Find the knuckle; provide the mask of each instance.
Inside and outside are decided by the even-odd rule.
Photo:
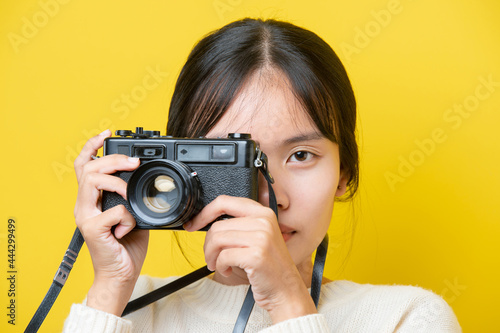
[[[90,161],[84,161],[84,159],[80,156],[76,158],[73,164],[75,171],[78,174],[83,174],[87,172],[88,172],[88,163],[89,165]]]
[[[123,156],[124,155],[115,154],[111,154],[102,157],[103,161],[104,161],[115,164],[119,163],[122,160]]]
[[[80,167],[82,171],[82,176],[85,177],[85,175],[89,174],[90,172],[90,162],[88,162],[84,164]]]
[[[216,206],[220,209],[222,208],[230,197],[227,195],[223,194],[218,196],[217,196],[215,200],[214,201]]]
[[[207,240],[205,243],[206,247],[214,249],[219,248],[221,240],[220,233],[214,234],[216,233],[210,233],[212,234],[208,235]]]
[[[229,251],[227,250],[222,250],[217,257],[216,261],[217,267],[222,267],[226,266],[229,260]]]
[[[117,208],[119,212],[120,215],[126,215],[130,213],[128,212],[127,208],[123,205],[122,204],[117,206],[119,208]]]
[[[213,201],[209,203],[206,207],[209,207],[209,210],[213,212],[214,214],[221,215],[225,214],[225,210],[224,208],[226,204],[226,200],[227,200],[224,195],[219,195],[221,196],[217,196]]]
[[[85,173],[83,179],[85,183],[94,184],[97,178],[95,173]]]
[[[101,139],[99,135],[92,137],[89,139],[87,141],[85,145],[85,146],[89,147],[89,146],[94,149],[95,149],[99,148]]]
[[[78,157],[74,160],[73,165],[74,169],[77,170],[81,168],[81,162],[79,157]]]
[[[218,221],[212,224],[208,232],[207,233],[213,234],[217,233],[221,231],[221,223]]]
[[[79,210],[80,212],[78,205],[79,204],[75,205],[75,206],[73,213],[75,218],[75,222],[77,223],[78,226],[79,218]]]
[[[92,224],[93,223],[88,223],[90,221],[86,221],[87,223],[82,223],[84,222],[77,223],[77,225],[82,234],[86,239],[91,235],[94,228]]]
[[[263,261],[263,258],[265,258],[265,250],[259,247],[256,247],[252,252],[250,255],[251,256],[251,260],[258,268],[259,264]]]
[[[269,207],[262,207],[264,208],[264,212],[266,217],[271,220],[275,219],[275,215],[276,216],[273,210]]]
[[[83,191],[88,193],[88,191],[93,189],[99,182],[99,177],[97,174],[93,173],[86,173],[81,176],[81,183],[79,187]]]
[[[217,196],[218,201],[223,201],[227,200],[228,197],[229,199],[229,196],[225,194],[220,194],[222,195]]]
[[[121,204],[116,206],[115,205],[114,216],[117,220],[120,219],[124,219],[128,218],[132,216],[125,206]]]
[[[256,218],[256,222],[260,224],[260,225],[266,229],[271,225],[271,222],[269,218],[265,216],[260,216]]]
[[[271,240],[270,233],[266,230],[267,231],[261,230],[263,231],[256,232],[256,239],[258,242],[259,246],[258,248],[263,250],[266,251],[270,249],[271,245]]]

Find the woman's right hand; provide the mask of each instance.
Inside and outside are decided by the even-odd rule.
[[[117,193],[126,199],[126,182],[118,177],[111,175],[117,171],[131,171],[139,167],[139,160],[123,155],[109,155],[95,160],[91,157],[97,154],[98,149],[102,147],[105,138],[112,134],[109,130],[89,139],[76,159],[74,165],[78,183],[78,194],[74,212],[76,223],[86,242],[91,256],[94,269],[94,282],[87,295],[87,305],[94,308],[120,316],[131,295],[146,256],[149,234],[148,230],[135,230],[136,221],[123,205],[119,205],[102,212],[101,205],[101,191],[108,191]]]

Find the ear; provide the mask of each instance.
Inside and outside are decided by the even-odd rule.
[[[337,197],[339,197],[345,194],[347,190],[347,184],[349,179],[349,175],[348,174],[345,170],[342,165],[340,167],[339,180],[337,188],[335,195]]]

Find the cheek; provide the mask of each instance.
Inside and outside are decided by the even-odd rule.
[[[318,229],[326,230],[330,221],[336,192],[336,185],[338,181],[337,177],[332,173],[330,174],[325,174],[320,176],[316,175],[309,175],[294,184],[295,188],[296,197],[293,203],[299,208],[300,206],[303,215],[310,221],[316,221]]]
[[[302,179],[301,185],[294,188],[296,195],[291,203],[293,207],[290,214],[295,222],[299,232],[295,241],[288,244],[290,252],[295,263],[298,264],[306,260],[310,260],[311,255],[320,243],[327,232],[330,224],[335,195],[336,183],[335,177],[326,177],[324,178]]]

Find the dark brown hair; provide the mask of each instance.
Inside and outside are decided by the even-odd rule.
[[[330,46],[314,33],[287,22],[246,18],[227,25],[207,35],[192,50],[178,78],[170,106],[167,130],[167,134],[179,137],[197,137],[206,135],[224,114],[248,78],[258,70],[266,66],[277,69],[286,75],[295,95],[319,130],[325,137],[339,145],[341,168],[348,176],[348,189],[346,198],[351,198],[357,190],[359,178],[358,161],[358,151],[355,132],[356,128],[356,102],[349,78],[340,60]]]

